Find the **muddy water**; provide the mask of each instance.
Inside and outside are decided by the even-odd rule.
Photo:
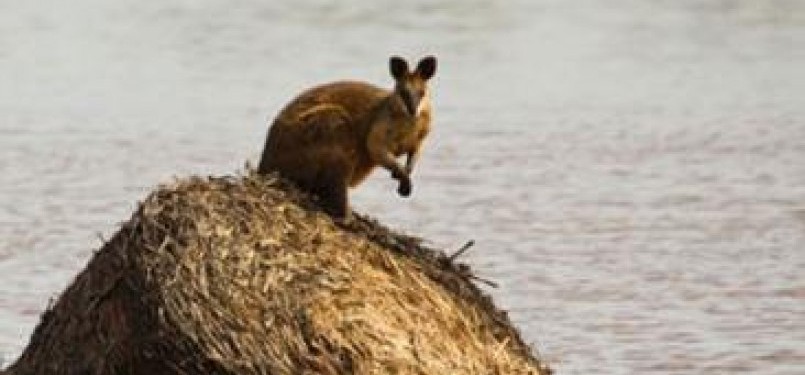
[[[309,85],[346,76],[388,84],[385,61],[391,52],[413,57],[426,53],[438,54],[441,65],[434,84],[435,130],[415,177],[413,198],[399,199],[386,173],[379,173],[352,195],[356,208],[452,249],[473,238],[478,244],[464,257],[483,276],[501,284],[491,291],[560,374],[798,374],[805,373],[805,56],[805,4],[795,1],[708,0],[523,1],[300,1],[290,5],[269,5],[256,1],[169,1],[157,3],[86,1],[0,2],[0,357],[9,362],[20,353],[40,313],[152,187],[177,175],[232,173],[259,156],[267,120],[290,96]]]

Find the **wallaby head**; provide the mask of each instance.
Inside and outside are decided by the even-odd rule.
[[[437,62],[435,57],[428,56],[421,59],[414,70],[410,72],[408,64],[405,59],[397,56],[391,56],[389,64],[391,75],[395,80],[394,94],[400,98],[408,115],[414,117],[418,115],[422,109],[423,105],[427,103],[428,93],[427,81],[435,74]]]

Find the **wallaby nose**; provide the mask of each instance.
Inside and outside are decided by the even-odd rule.
[[[418,105],[417,100],[411,93],[404,89],[400,94],[402,100],[409,115],[413,116],[416,114],[416,110]]]

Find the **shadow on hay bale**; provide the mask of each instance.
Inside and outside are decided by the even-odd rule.
[[[192,178],[159,188],[145,200],[127,223],[101,248],[54,305],[44,313],[22,356],[7,370],[7,374],[515,374],[546,374],[550,372],[532,353],[504,313],[496,309],[489,298],[472,283],[469,268],[455,263],[443,253],[421,246],[418,239],[389,231],[378,223],[358,216],[349,226],[338,226],[302,195],[279,180],[251,175],[242,177]]]

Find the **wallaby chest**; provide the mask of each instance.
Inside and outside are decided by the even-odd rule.
[[[370,142],[372,138],[376,141],[381,140],[392,153],[397,156],[411,151],[417,148],[429,131],[429,115],[424,114],[415,118],[397,117],[388,117],[381,119],[378,123],[374,124],[372,131],[378,133],[374,138],[370,136]]]

